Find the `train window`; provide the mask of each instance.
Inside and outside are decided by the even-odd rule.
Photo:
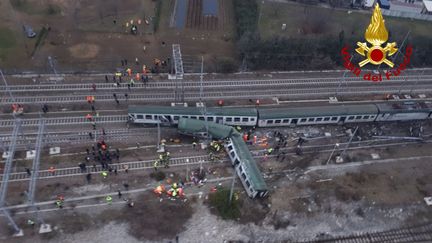
[[[186,118],[186,119],[190,117],[186,116],[182,116],[182,118]]]
[[[370,116],[370,119],[374,119],[376,117],[374,116]]]
[[[234,122],[240,122],[240,118],[239,117],[235,117],[234,120]]]
[[[201,116],[200,115],[199,120],[205,120],[205,118]]]
[[[370,116],[367,115],[363,116],[363,119],[369,119],[369,117]]]
[[[281,122],[281,120],[275,120],[276,125],[277,124],[280,124]]]
[[[354,116],[350,116],[349,115],[348,120],[353,120],[354,118]]]
[[[143,119],[143,115],[137,115],[137,119]]]
[[[248,122],[248,118],[242,118],[242,122]]]
[[[313,122],[315,119],[316,118],[308,118],[308,122]]]
[[[250,187],[250,185],[249,181],[246,180],[245,182],[248,188]]]
[[[207,121],[212,121],[210,122],[214,121],[214,117],[207,117]]]
[[[291,122],[291,124],[297,124],[298,120],[299,119],[292,119]]]
[[[316,120],[317,122],[321,122],[322,120],[322,118],[317,118]]]
[[[146,114],[145,119],[152,119],[152,115],[147,115]],[[142,117],[142,116],[141,115],[141,117]]]
[[[233,151],[231,151],[230,155],[232,156],[230,157],[235,157],[235,152]]]
[[[273,120],[267,120],[267,124],[273,124]]]
[[[356,119],[361,119],[363,117],[361,116],[356,116]]]
[[[255,118],[250,118],[250,121],[253,122],[255,121]]]
[[[174,120],[176,121],[179,120],[179,116],[174,116],[173,119]]]
[[[242,166],[239,166],[239,171],[242,172],[243,171]]]
[[[333,121],[337,121],[338,119],[338,117],[332,117],[331,120]]]
[[[281,122],[285,123],[289,123],[289,119],[285,119]]]
[[[326,117],[325,116],[324,121],[329,121],[330,119],[330,117]]]
[[[226,122],[232,122],[232,118],[231,117],[227,117],[226,120]]]
[[[303,122],[307,122],[305,121],[308,119],[304,118],[299,121]]]
[[[246,175],[243,173],[241,174],[244,180],[246,180]]]
[[[189,118],[193,119],[197,119],[197,117],[196,116],[192,116]]]

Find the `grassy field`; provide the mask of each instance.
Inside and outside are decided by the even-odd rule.
[[[294,3],[285,3],[265,2],[259,1],[261,16],[259,20],[259,30],[263,38],[269,38],[273,36],[296,37],[317,37],[325,35],[337,35],[343,30],[346,37],[350,37],[363,38],[364,32],[370,21],[371,16],[371,12],[355,12],[349,13],[348,10],[339,10],[307,5],[302,5]],[[411,36],[421,36],[432,37],[432,22],[412,20],[401,18],[393,18],[384,16],[386,22],[386,26],[390,33],[397,38],[396,41],[400,41],[399,38],[403,38],[410,29],[411,31]],[[282,30],[282,24],[287,24],[286,30]]]
[[[4,59],[13,48],[14,48],[16,44],[16,40],[15,35],[10,29],[4,28],[0,28],[0,59]]]

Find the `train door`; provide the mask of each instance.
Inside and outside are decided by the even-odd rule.
[[[346,119],[346,116],[341,116],[339,120],[339,123],[344,123]]]
[[[216,123],[221,124],[223,124],[223,117],[216,117]]]

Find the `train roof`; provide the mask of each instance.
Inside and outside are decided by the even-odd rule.
[[[249,150],[242,137],[239,133],[235,131],[231,137],[232,142],[235,149],[239,158],[243,162],[242,166],[249,178],[250,183],[252,184],[255,190],[267,190],[267,186],[257,165],[255,160]]]
[[[201,109],[197,107],[181,107],[159,106],[128,106],[128,113],[156,114],[162,114],[183,115],[202,115]],[[248,116],[248,117],[257,115],[257,110],[254,108],[243,108],[213,107],[206,107],[206,115],[227,116]]]
[[[379,108],[380,113],[388,113],[392,114],[397,113],[404,113],[421,112],[432,112],[432,105],[431,103],[421,102],[405,102],[403,103],[381,103],[377,104],[378,110]]]
[[[286,118],[309,117],[332,116],[350,115],[365,114],[377,114],[378,112],[376,105],[372,104],[363,104],[361,105],[334,105],[306,107],[291,107],[269,108],[263,108],[259,109],[259,113],[260,119],[279,119]]]
[[[208,132],[213,138],[220,139],[224,139],[232,135],[233,129],[232,127],[218,124],[213,122],[207,122],[199,120],[193,119],[180,118],[179,121],[178,125],[178,129],[182,132],[188,133],[189,134],[202,133],[207,132],[206,123],[208,126]]]

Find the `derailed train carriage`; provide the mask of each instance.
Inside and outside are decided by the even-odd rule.
[[[180,133],[193,136],[207,136],[207,132],[213,138],[226,140],[224,146],[228,154],[232,164],[249,197],[254,198],[268,196],[268,189],[259,169],[247,146],[243,140],[241,134],[236,131],[233,127],[219,124],[212,122],[208,122],[192,119],[180,118],[178,122],[178,128]]]
[[[351,123],[394,121],[423,120],[432,119],[432,104],[424,102],[405,102],[403,103],[387,103],[365,104],[339,105],[332,105],[301,107],[256,108],[207,108],[206,115],[202,115],[200,108],[196,107],[174,107],[152,106],[131,106],[128,111],[129,119],[133,122],[139,124],[155,124],[159,123],[171,125],[177,125],[180,118],[186,118],[212,122],[225,125],[245,126],[270,127],[304,125],[338,124]]]

